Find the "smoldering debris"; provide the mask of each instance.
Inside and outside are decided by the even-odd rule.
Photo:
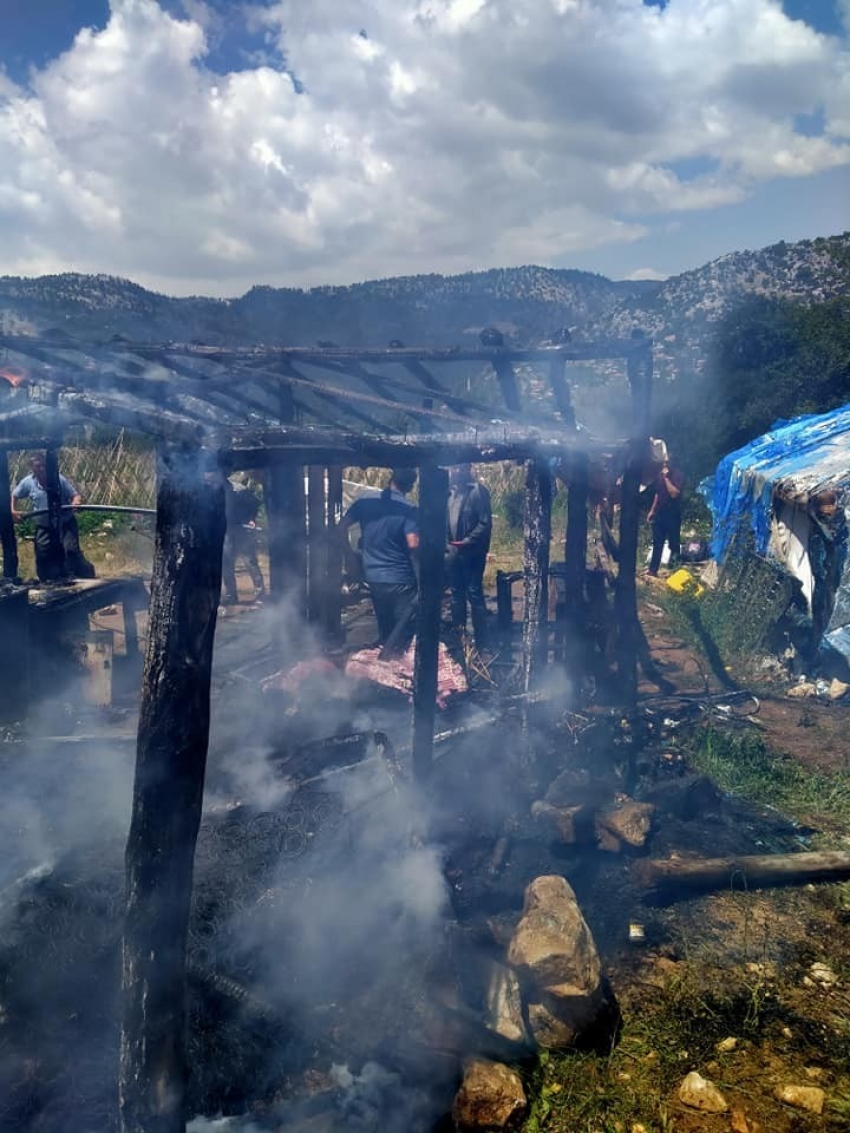
[[[245,804],[215,808],[205,815],[199,836],[187,954],[190,1019],[190,1103],[195,1112],[224,1118],[242,1113],[248,1105],[270,1108],[311,1063],[352,1058],[356,1070],[378,1052],[388,1054],[389,1018],[397,1020],[392,1041],[402,1041],[399,1021],[409,1017],[406,1007],[423,994],[420,977],[440,951],[447,898],[439,849],[421,844],[413,829],[413,816],[426,810],[408,782],[391,782],[385,760],[375,754],[289,795],[281,805],[263,811]],[[34,1113],[50,1133],[76,1133],[83,1121],[104,1130],[114,1128],[124,844],[114,839],[97,847],[73,848],[50,867],[28,872],[7,894],[0,949],[4,1012],[0,1020],[0,1043],[19,1053],[0,1062],[4,1095],[15,1099],[8,1129],[30,1129]],[[366,1122],[378,1080],[372,1071],[357,1088],[349,1111],[361,1114],[359,1129],[389,1127]],[[66,1070],[68,1049],[78,1052],[74,1072]],[[380,1088],[389,1090],[394,1069],[388,1068]]]

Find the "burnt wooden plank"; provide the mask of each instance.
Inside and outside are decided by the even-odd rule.
[[[185,955],[196,840],[200,821],[209,734],[211,665],[221,582],[221,557],[225,529],[224,494],[220,473],[206,479],[199,453],[162,449],[159,455],[156,544],[151,587],[149,634],[144,668],[131,822],[126,850],[126,903],[122,958],[122,1012],[119,1076],[119,1102],[122,1133],[184,1133],[186,1124],[185,1096],[188,1071]]]
[[[412,749],[414,776],[421,781],[428,778],[432,769],[438,671],[438,652],[442,601],[448,491],[448,473],[431,461],[419,466],[419,581],[420,585],[414,664]]]

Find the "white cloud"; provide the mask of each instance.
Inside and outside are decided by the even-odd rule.
[[[175,19],[150,0],[112,0],[111,17],[103,31],[81,30],[70,50],[37,73],[27,91],[0,75],[0,216],[6,273],[69,269],[112,271],[176,292],[235,293],[254,282],[309,283],[534,261],[555,261],[590,248],[639,240],[649,231],[642,217],[721,209],[772,178],[803,177],[850,162],[850,60],[845,43],[788,18],[776,0],[672,0],[663,10],[635,0],[362,0],[354,15],[336,0],[282,0],[252,14],[267,35],[266,64],[221,75],[207,69],[208,35],[222,33],[201,0],[188,7],[194,18]],[[796,117],[821,111],[826,125],[820,137],[795,130]]]
[[[627,277],[630,281],[661,281],[667,278],[664,273],[650,267],[641,267],[630,272]]]

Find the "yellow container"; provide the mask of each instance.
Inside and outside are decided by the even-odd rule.
[[[687,569],[681,568],[670,575],[667,581],[667,586],[674,591],[681,594],[687,594],[694,597],[699,597],[704,593],[705,588]]]

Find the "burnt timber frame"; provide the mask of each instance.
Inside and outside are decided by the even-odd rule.
[[[524,683],[531,687],[546,657],[551,461],[558,461],[570,493],[567,569],[577,578],[587,547],[581,519],[588,467],[623,468],[620,569],[616,594],[621,685],[627,708],[636,699],[637,623],[635,579],[640,469],[648,444],[652,343],[646,338],[535,348],[354,350],[338,348],[200,346],[176,343],[80,343],[65,335],[48,339],[0,333],[0,348],[26,371],[28,382],[13,393],[0,389],[0,450],[43,447],[54,453],[67,429],[89,421],[135,430],[156,438],[160,453],[156,552],[151,587],[151,628],[144,671],[131,828],[127,845],[127,898],[123,972],[124,996],[119,1080],[122,1133],[186,1133],[185,939],[209,734],[211,658],[220,590],[224,511],[216,475],[240,469],[262,469],[266,476],[272,596],[279,598],[295,587],[302,614],[317,613],[306,584],[309,561],[319,587],[326,553],[328,605],[319,615],[320,625],[338,626],[338,585],[332,529],[339,517],[339,467],[418,466],[423,496],[420,557],[425,567],[417,637],[413,718],[414,767],[422,780],[429,774],[433,749],[440,590],[435,580],[445,538],[445,475],[442,464],[521,460],[527,467],[525,572]],[[577,429],[564,373],[566,363],[625,359],[633,403],[633,432],[627,444],[602,442]],[[497,409],[454,394],[433,371],[452,363],[478,363],[492,370],[505,405]],[[323,496],[322,551],[308,547],[304,470],[319,466],[333,489]],[[555,412],[533,405],[523,408],[516,362],[539,363],[548,376]],[[318,473],[314,473],[311,514],[318,535]],[[14,533],[0,508],[5,557]],[[405,376],[364,369],[391,365]],[[323,370],[332,380],[313,378],[309,369]],[[368,431],[352,431],[352,417]]]

